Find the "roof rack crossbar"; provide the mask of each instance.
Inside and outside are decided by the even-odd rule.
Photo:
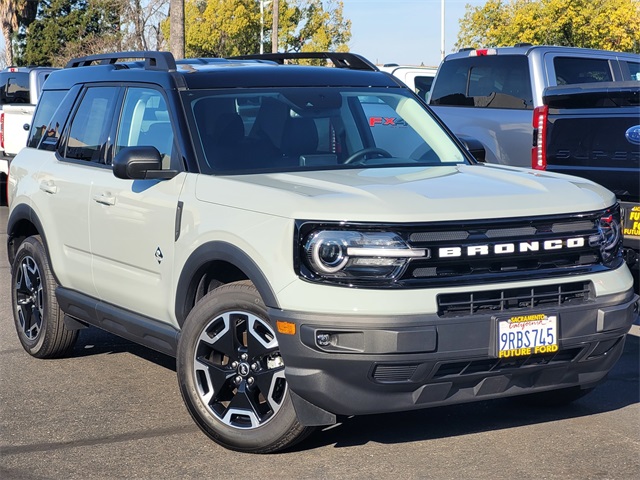
[[[113,53],[93,55],[71,59],[64,68],[73,68],[85,66],[89,66],[96,62],[101,65],[112,65],[122,60],[130,60],[145,59],[144,70],[176,71],[176,63],[174,57],[170,52],[151,51],[128,51],[126,52],[117,52]]]
[[[264,60],[273,61],[280,64],[284,64],[285,60],[298,59],[320,59],[322,58],[330,60],[338,68],[345,68],[357,70],[363,70],[378,71],[378,68],[368,60],[360,55],[348,52],[286,52],[282,53],[272,53],[245,55],[230,57],[232,59],[259,60]]]

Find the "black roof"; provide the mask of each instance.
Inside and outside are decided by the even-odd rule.
[[[97,55],[71,60],[66,67],[51,74],[46,84],[45,89],[69,89],[73,84],[103,82],[141,82],[157,84],[166,89],[191,89],[257,87],[293,87],[330,86],[353,87],[401,87],[392,76],[381,72],[364,58],[354,54],[330,52],[314,52],[307,54],[270,54],[231,58],[198,58],[175,61],[169,52],[117,52],[119,53]],[[286,59],[325,58],[331,60],[337,68],[285,64]]]

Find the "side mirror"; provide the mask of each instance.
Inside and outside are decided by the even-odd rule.
[[[481,163],[486,163],[486,152],[483,144],[479,140],[465,135],[461,135],[455,134],[459,140],[466,148],[477,161]]]
[[[133,146],[123,148],[116,156],[113,160],[113,173],[117,178],[138,180],[153,179],[169,179],[175,177],[179,172],[172,170],[162,170],[162,159],[158,150],[152,146]]]

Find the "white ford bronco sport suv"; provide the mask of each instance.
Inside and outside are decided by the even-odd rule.
[[[204,432],[224,447],[247,452],[272,452],[302,440],[314,426],[334,424],[340,416],[398,411],[511,396],[539,403],[566,403],[579,397],[603,379],[619,357],[638,308],[631,275],[621,256],[620,213],[614,194],[590,181],[553,173],[477,163],[408,87],[357,55],[332,53],[303,54],[310,58],[331,60],[336,68],[286,64],[296,53],[227,59],[176,60],[167,52],[125,52],[77,58],[47,79],[25,149],[12,161],[9,179],[8,253],[11,264],[12,305],[18,336],[28,354],[46,359],[70,354],[80,329],[93,325],[177,358],[177,378],[188,411]]]

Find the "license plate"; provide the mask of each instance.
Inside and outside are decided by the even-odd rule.
[[[534,313],[536,314],[517,315],[498,320],[498,343],[497,354],[498,358],[508,358],[558,352],[558,319],[556,314]]]
[[[634,204],[624,204],[623,211],[623,235],[627,237],[640,237],[640,205]]]

